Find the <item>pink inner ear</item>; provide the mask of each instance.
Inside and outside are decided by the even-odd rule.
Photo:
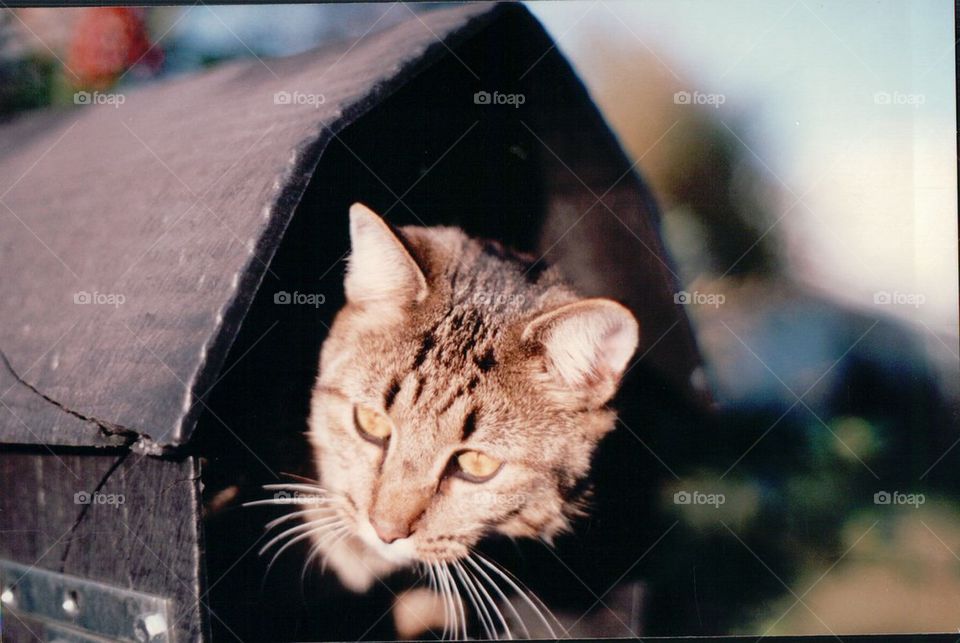
[[[636,350],[638,340],[637,333],[631,325],[617,324],[605,332],[601,340],[602,364],[610,370],[612,376],[616,378],[621,377],[630,359]]]
[[[607,396],[612,395],[617,383],[636,348],[638,340],[638,329],[636,321],[627,309],[609,300],[584,300],[547,314],[533,323],[535,331],[542,332],[541,339],[554,371],[567,386],[576,389],[594,389],[598,395]]]
[[[389,302],[399,306],[422,300],[426,295],[426,281],[419,267],[390,227],[375,213],[361,204],[355,204],[350,209],[351,227],[351,249],[345,286],[347,298],[354,303],[373,302]]]

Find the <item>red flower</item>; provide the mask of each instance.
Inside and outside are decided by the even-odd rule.
[[[96,89],[103,89],[110,86],[131,66],[144,63],[156,67],[162,57],[158,49],[151,49],[144,17],[144,9],[102,7],[85,9],[77,22],[69,48],[66,65],[78,78],[72,79],[76,85]]]

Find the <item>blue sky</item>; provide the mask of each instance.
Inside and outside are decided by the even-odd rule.
[[[803,196],[803,205],[791,210],[778,231],[786,237],[793,273],[812,287],[854,305],[866,305],[878,289],[924,294],[924,306],[892,308],[890,312],[928,325],[940,333],[957,334],[957,200],[953,5],[945,0],[849,2],[814,2],[810,0],[766,0],[660,1],[636,0],[629,2],[533,2],[528,5],[555,36],[590,88],[597,61],[590,58],[597,39],[655,53],[664,76],[691,90],[724,94],[726,101],[716,113],[719,118],[740,124],[739,135],[756,155],[756,162],[789,197]]]

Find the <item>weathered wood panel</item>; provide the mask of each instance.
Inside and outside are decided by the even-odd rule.
[[[179,641],[199,640],[203,629],[198,601],[200,580],[197,466],[192,459],[176,461],[143,456],[126,451],[85,449],[48,451],[42,447],[18,448],[0,445],[0,557],[54,571],[172,598],[177,611],[174,627]],[[79,494],[103,494],[99,503],[81,504]],[[7,631],[3,640],[20,640],[22,628],[14,635]]]

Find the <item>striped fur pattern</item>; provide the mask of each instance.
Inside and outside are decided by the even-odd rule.
[[[345,284],[347,303],[338,314],[321,351],[319,375],[312,398],[309,434],[316,457],[324,499],[315,509],[302,510],[315,550],[348,588],[363,593],[378,579],[402,568],[462,562],[481,539],[491,535],[551,539],[585,510],[591,457],[597,442],[614,427],[615,415],[607,406],[637,345],[638,327],[630,312],[612,300],[581,298],[552,270],[495,243],[471,239],[457,228],[392,227],[359,203],[350,210],[352,251]],[[456,475],[457,453],[476,450],[504,463],[493,477],[480,483]],[[361,438],[355,422],[358,404],[379,411],[392,422],[393,431],[382,446]],[[399,528],[400,538],[384,539],[378,524]]]

